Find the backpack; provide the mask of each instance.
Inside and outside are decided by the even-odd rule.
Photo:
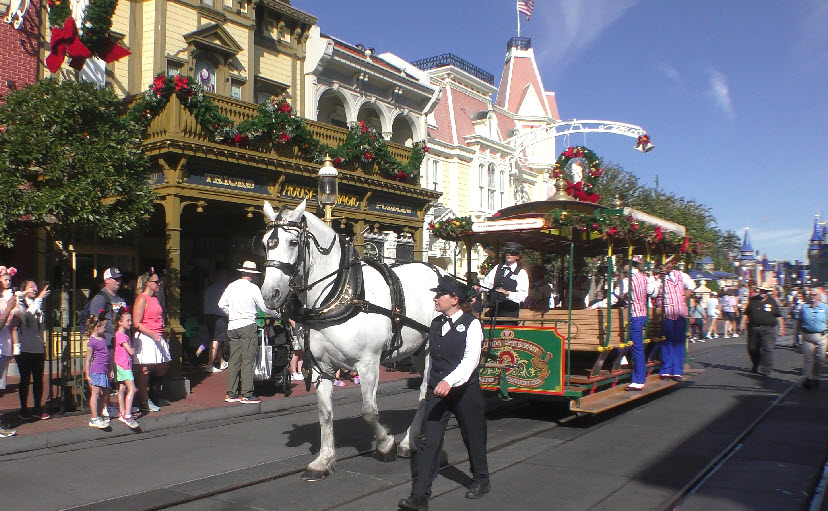
[[[86,319],[90,316],[91,312],[91,303],[96,296],[101,295],[104,297],[105,303],[104,309],[108,314],[112,308],[111,302],[112,304],[111,298],[107,292],[101,291],[93,296],[85,306],[82,310],[80,316],[78,323],[78,327],[79,331],[82,335],[85,333],[85,325]]]

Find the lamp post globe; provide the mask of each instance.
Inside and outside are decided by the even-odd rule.
[[[326,154],[323,164],[318,173],[318,189],[317,198],[319,205],[323,207],[325,212],[325,222],[330,226],[332,221],[332,210],[338,199],[338,170],[333,166],[332,159]]]

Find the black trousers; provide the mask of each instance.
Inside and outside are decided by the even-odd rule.
[[[774,344],[776,335],[774,326],[760,325],[762,326],[751,326],[748,330],[748,336],[747,349],[752,365],[752,371],[757,371],[768,376],[773,368],[773,360]]]
[[[34,408],[38,410],[41,406],[43,391],[43,383],[45,355],[42,353],[28,353],[24,352],[14,357],[20,374],[19,391],[19,396],[22,412],[27,411],[29,388],[31,383],[33,394]]]
[[[486,447],[487,437],[487,423],[484,415],[485,407],[483,393],[478,382],[453,388],[445,398],[436,397],[430,390],[426,397],[425,410],[421,433],[423,438],[418,448],[414,465],[415,470],[412,491],[414,495],[430,497],[432,484],[439,472],[439,460],[448,421],[453,413],[457,419],[463,440],[468,452],[472,474],[476,482],[489,483],[489,476]]]

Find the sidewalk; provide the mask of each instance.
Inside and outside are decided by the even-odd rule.
[[[262,410],[272,410],[284,408],[286,403],[274,403],[278,401],[291,401],[316,393],[313,386],[310,391],[306,391],[304,382],[294,382],[291,396],[287,398],[281,393],[259,395],[263,403],[259,406],[224,402],[226,391],[226,372],[212,373],[189,366],[184,366],[184,376],[190,380],[191,393],[182,399],[174,401],[168,406],[162,407],[160,411],[136,417],[144,430],[151,424],[157,424],[159,418],[174,415],[180,415],[189,423],[195,412],[213,409],[229,409],[223,414],[227,416],[246,415],[231,409],[244,409],[252,413]],[[18,377],[9,376],[6,390],[0,396],[0,417],[4,424],[17,429],[17,436],[10,438],[0,438],[0,453],[9,452],[5,444],[15,442],[21,437],[78,428],[93,429],[88,427],[89,411],[67,413],[62,415],[57,413],[60,403],[56,398],[48,405],[53,418],[45,420],[22,421],[18,416],[20,405],[18,394]],[[380,367],[380,383],[403,380],[418,377],[406,371],[389,372]],[[345,387],[334,387],[334,399],[340,393],[352,393],[348,389],[359,386],[350,381],[344,379]],[[125,426],[113,420],[113,429],[130,431]],[[202,414],[203,420],[208,420],[210,416],[221,417],[222,413]],[[48,389],[45,385],[47,374],[44,378],[44,403],[48,397]],[[112,395],[112,404],[117,407],[117,397]],[[174,420],[164,420],[165,424],[175,424]]]

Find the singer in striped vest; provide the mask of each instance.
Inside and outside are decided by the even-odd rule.
[[[630,351],[632,367],[631,378],[631,383],[626,387],[625,391],[642,391],[646,380],[646,363],[643,346],[643,330],[646,324],[649,298],[657,295],[658,286],[655,278],[651,275],[641,272],[639,268],[640,264],[638,260],[633,259],[626,271],[632,271],[630,278],[624,278],[615,292],[616,296],[626,296],[631,302],[630,333],[630,339],[633,344]],[[629,292],[630,280],[632,284],[632,293]]]
[[[665,270],[662,276],[661,294],[663,310],[663,334],[665,338],[661,344],[662,364],[660,372],[661,379],[670,379],[681,381],[683,373],[686,348],[686,335],[688,311],[687,300],[692,294],[695,288],[695,282],[685,273],[676,269]]]

